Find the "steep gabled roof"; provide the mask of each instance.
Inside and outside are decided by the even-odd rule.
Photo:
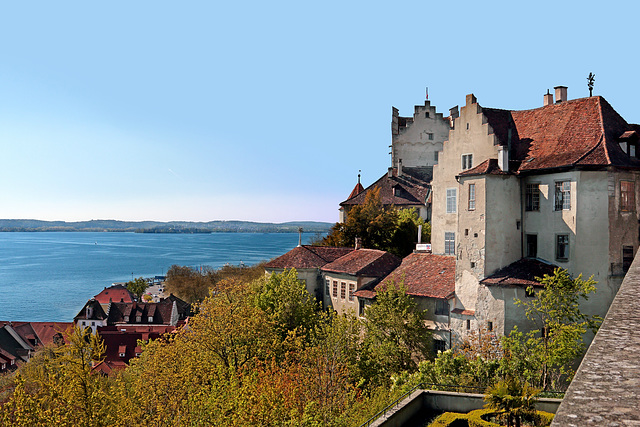
[[[539,287],[543,286],[536,280],[536,277],[543,277],[545,274],[552,275],[557,266],[541,260],[532,258],[523,258],[499,270],[491,275],[480,281],[481,284],[489,286],[513,286],[526,287],[530,286]]]
[[[403,259],[401,265],[385,278],[375,287],[376,291],[392,283],[399,284],[403,282],[406,288],[407,294],[421,297],[442,298],[449,298],[455,291],[455,256],[437,255],[426,253],[412,253]]]
[[[347,199],[350,199],[356,196],[362,192],[363,190],[364,192],[364,188],[360,182],[358,180],[358,182],[350,194]]]
[[[298,269],[315,268],[319,268],[341,257],[354,250],[353,248],[339,247],[330,247],[303,245],[297,247],[265,264],[265,268],[294,268]]]
[[[364,204],[366,196],[369,192],[376,188],[380,188],[380,198],[383,205],[410,206],[421,205],[425,205],[425,199],[429,191],[432,174],[432,167],[403,167],[401,176],[398,176],[397,169],[393,169],[391,178],[387,173],[360,193],[340,203],[340,206],[351,206]]]
[[[530,110],[505,112],[506,110],[483,109],[484,113],[492,117],[494,129],[498,128],[503,135],[499,137],[503,145],[507,144],[504,134],[504,129],[509,129],[511,120],[515,126],[511,134],[512,152],[512,159],[519,162],[518,172],[522,173],[548,169],[579,166],[590,167],[616,166],[625,167],[640,167],[640,160],[628,156],[619,146],[620,137],[627,132],[636,129],[638,125],[629,125],[610,105],[603,97],[597,96],[567,101]]]
[[[93,298],[102,304],[107,304],[112,301],[115,302],[132,302],[135,300],[133,294],[123,285],[118,284],[106,288]]]
[[[349,254],[343,256],[321,268],[322,271],[329,272],[347,274],[354,276],[383,277],[387,275],[401,263],[400,259],[394,255],[384,251],[372,249],[359,249],[350,252]]]

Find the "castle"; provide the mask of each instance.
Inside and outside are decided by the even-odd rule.
[[[448,117],[443,117],[429,102],[415,107],[413,117],[400,117],[397,109],[392,109],[392,167],[377,181],[366,189],[358,184],[348,199],[341,203],[340,219],[345,220],[351,206],[362,203],[367,192],[378,187],[384,204],[413,208],[432,224],[431,253],[413,253],[397,267],[413,281],[408,290],[430,310],[437,349],[464,342],[472,332],[482,330],[506,335],[513,327],[530,328],[522,309],[514,304],[514,298],[524,299],[530,296],[526,288],[539,285],[535,279],[561,266],[574,276],[593,277],[597,282],[597,291],[582,307],[587,314],[605,315],[637,251],[640,230],[636,192],[640,175],[640,160],[637,145],[640,138],[640,125],[628,124],[602,96],[568,100],[566,86],[557,86],[554,95],[547,91],[540,108],[518,111],[482,107],[473,94],[467,95],[465,106],[450,108]],[[308,281],[308,288],[328,307],[343,311],[350,307],[358,314],[375,298],[375,288],[395,274],[382,268],[365,278],[346,275],[348,263],[338,261],[343,270],[334,271],[322,264],[315,267],[317,279]],[[359,263],[358,255],[351,254],[350,263]]]

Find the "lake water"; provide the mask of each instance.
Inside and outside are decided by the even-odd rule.
[[[227,263],[235,265],[242,263],[250,265],[279,256],[298,245],[298,233],[147,234],[143,233],[85,232],[0,232],[0,320],[25,321],[72,321],[86,301],[114,282],[125,282],[134,277],[164,275],[172,265],[221,267]],[[302,243],[307,243],[316,235],[304,233]]]

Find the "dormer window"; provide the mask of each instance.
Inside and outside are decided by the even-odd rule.
[[[124,316],[124,321],[127,322],[129,322],[129,316],[127,315]]]
[[[148,317],[148,322],[151,323],[153,322],[153,317],[151,316]]]
[[[136,323],[141,323],[141,318],[143,317],[139,316],[136,316]]]

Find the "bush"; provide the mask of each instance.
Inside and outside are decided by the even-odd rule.
[[[448,412],[443,414],[434,420],[428,427],[500,427],[500,425],[487,420],[498,414],[496,411],[488,409],[480,409],[472,411],[467,414]],[[535,420],[535,426],[548,427],[552,422],[554,414],[542,411],[536,411]]]

